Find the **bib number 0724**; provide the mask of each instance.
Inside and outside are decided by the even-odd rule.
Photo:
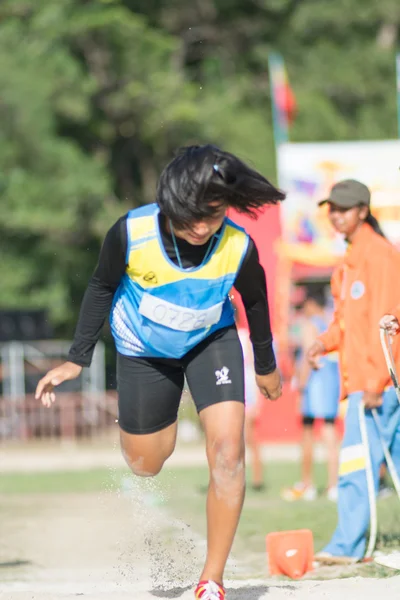
[[[155,297],[148,293],[144,293],[139,308],[139,312],[144,316],[154,322],[169,328],[180,331],[191,331],[204,328],[212,325],[218,322],[221,316],[223,303],[222,302],[207,309],[199,310],[186,308]]]

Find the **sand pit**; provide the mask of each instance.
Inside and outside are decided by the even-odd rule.
[[[358,578],[353,578],[320,582],[308,581],[292,583],[268,581],[227,581],[227,600],[283,600],[287,599],[300,600],[353,600],[360,597],[364,600],[374,600],[384,593],[385,599],[394,600],[399,597],[400,576],[391,579],[375,580],[369,580]],[[87,600],[152,600],[159,598],[193,600],[193,588],[188,585],[175,588],[163,589],[152,588],[148,579],[135,583],[120,583],[102,582],[100,577],[95,583],[96,571],[86,573],[90,580],[74,579],[67,581],[24,582],[4,586],[1,598],[12,600],[60,600],[81,597]]]
[[[6,495],[0,496],[0,509],[2,516],[0,547],[0,598],[6,600],[61,600],[81,597],[86,600],[149,600],[157,598],[177,598],[183,600],[193,600],[193,585],[200,571],[205,551],[205,540],[192,531],[188,525],[167,514],[164,509],[152,504],[149,481],[146,488],[140,487],[123,491],[64,495],[54,494]],[[368,600],[383,596],[388,600],[399,598],[400,576],[384,579],[362,579],[358,577],[327,581],[309,580],[299,582],[272,580],[247,580],[243,577],[246,569],[232,559],[227,568],[227,600],[276,600],[288,598],[298,600],[352,600],[356,597]]]

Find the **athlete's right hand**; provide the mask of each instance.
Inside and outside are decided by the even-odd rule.
[[[271,400],[277,400],[282,394],[282,381],[280,373],[278,369],[273,370],[275,371],[265,375],[256,375],[256,382],[262,395]]]
[[[317,339],[312,345],[307,352],[307,358],[310,365],[315,371],[321,368],[320,360],[325,352],[325,348],[322,342]]]
[[[398,320],[394,315],[386,314],[381,319],[379,323],[380,328],[384,329],[391,335],[395,335],[399,332],[400,328],[400,325]]]
[[[35,394],[35,399],[41,400],[43,405],[49,408],[55,400],[55,394],[53,389],[65,381],[74,379],[78,377],[82,371],[82,367],[74,363],[68,361],[49,371],[38,383]]]

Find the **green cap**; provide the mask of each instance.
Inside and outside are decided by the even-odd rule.
[[[337,183],[332,187],[329,198],[323,200],[318,204],[320,206],[328,202],[343,208],[352,208],[361,205],[370,206],[370,199],[371,195],[368,187],[357,180],[349,179],[348,180],[344,180]]]

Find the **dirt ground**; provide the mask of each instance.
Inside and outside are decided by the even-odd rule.
[[[80,597],[89,600],[149,600],[156,598],[177,598],[183,600],[193,600],[193,585],[198,577],[205,551],[205,541],[180,520],[173,518],[162,508],[151,502],[151,480],[127,490],[94,493],[61,495],[57,494],[0,495],[1,532],[0,539],[0,599],[5,600],[65,600]],[[380,595],[390,600],[399,598],[400,576],[382,580],[354,578],[324,581],[309,580],[300,582],[269,580],[243,580],[244,569],[232,559],[228,564],[226,585],[228,589],[227,600],[277,600],[281,599],[308,600],[348,600],[361,597],[365,600],[375,600]]]
[[[120,451],[118,436],[114,435],[108,439],[95,443],[91,442],[83,443],[66,442],[62,443],[30,443],[28,453],[26,445],[18,444],[0,445],[0,473],[14,472],[41,472],[61,470],[80,470],[105,467],[114,468],[122,468],[126,466]],[[206,465],[206,457],[203,443],[191,444],[178,444],[176,450],[168,460],[168,466]],[[263,458],[266,462],[273,461],[295,462],[299,460],[299,447],[294,444],[275,444],[263,447]],[[323,449],[317,444],[316,451],[316,460],[325,459]]]

